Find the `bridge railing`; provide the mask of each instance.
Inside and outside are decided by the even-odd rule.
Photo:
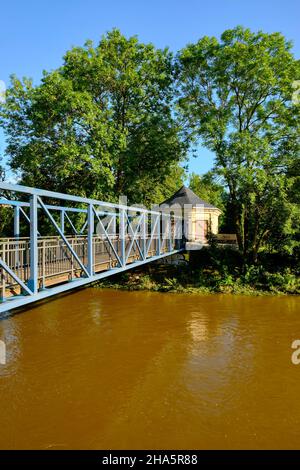
[[[57,280],[70,280],[78,278],[82,276],[82,269],[74,257],[70,255],[66,244],[61,241],[58,237],[41,237],[38,241],[38,275],[39,289],[44,288],[50,279]],[[27,283],[30,278],[30,242],[29,238],[18,239],[10,238],[11,239],[0,240],[0,257],[10,269],[14,271],[23,282]],[[97,273],[107,269],[118,267],[118,261],[108,242],[103,237],[93,236],[93,251],[94,257],[93,264],[94,272]],[[67,238],[72,248],[82,263],[87,264],[88,242],[87,237],[72,237],[68,236]],[[4,296],[6,289],[18,288],[18,283],[2,268],[1,283],[2,296]],[[139,257],[138,247],[134,246],[129,255],[128,262],[138,261]],[[153,239],[149,248],[147,258],[155,256],[157,248],[157,240]],[[114,245],[116,251],[120,257],[121,251],[120,247],[121,243],[119,237],[115,236],[110,239]],[[125,246],[127,255],[130,245],[131,237],[127,237]],[[137,240],[141,248],[145,240],[138,236]],[[162,253],[166,253],[168,249],[166,246],[161,249]],[[150,238],[146,238],[147,243]]]

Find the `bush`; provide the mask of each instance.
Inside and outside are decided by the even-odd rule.
[[[294,274],[287,268],[284,273],[266,273],[265,276],[266,284],[270,290],[270,291],[277,292],[296,293],[300,293],[300,281],[299,277]]]
[[[117,276],[101,285],[110,285],[118,288],[130,290],[147,290],[169,292],[197,292],[202,293],[213,292],[249,294],[276,293],[300,294],[300,278],[298,269],[277,265],[270,266],[270,261],[263,264],[261,259],[258,265],[245,265],[241,254],[237,250],[211,247],[203,249],[199,252],[191,253],[191,261],[189,265],[176,265],[158,264],[146,266],[137,270]]]

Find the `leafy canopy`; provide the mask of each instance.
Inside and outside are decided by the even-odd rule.
[[[222,33],[221,42],[213,37],[204,37],[195,44],[190,44],[179,53],[178,58],[179,84],[180,88],[178,103],[181,115],[186,124],[186,133],[194,140],[198,139],[216,154],[214,172],[221,176],[229,191],[231,213],[241,249],[255,257],[262,242],[266,242],[274,224],[281,224],[291,216],[291,211],[288,207],[288,195],[292,181],[287,175],[291,165],[299,165],[299,108],[292,102],[293,84],[300,76],[300,64],[291,54],[291,44],[279,33],[268,34],[261,32],[255,33],[240,27]]]
[[[153,45],[140,43],[136,37],[126,38],[117,30],[113,30],[103,37],[96,47],[89,41],[82,47],[75,47],[65,54],[63,64],[59,69],[44,75],[40,85],[36,86],[28,79],[21,81],[13,76],[6,103],[1,114],[8,141],[7,151],[11,167],[19,173],[24,184],[108,199],[115,199],[121,194],[126,194],[132,202],[151,202],[157,193],[164,192],[164,181],[179,175],[178,163],[184,158],[186,148],[180,138],[178,126],[172,116],[173,84],[173,62],[171,53],[167,50],[156,49]]]

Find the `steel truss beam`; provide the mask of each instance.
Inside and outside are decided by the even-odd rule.
[[[0,189],[9,191],[13,193],[21,193],[29,195],[31,202],[25,202],[0,198],[0,205],[10,206],[14,208],[14,241],[16,248],[15,263],[12,268],[0,257],[0,269],[8,274],[20,287],[22,294],[5,298],[0,305],[0,313],[38,301],[70,290],[104,278],[165,257],[180,252],[181,248],[175,250],[172,246],[176,237],[177,228],[182,221],[181,217],[174,216],[174,225],[171,221],[171,215],[138,207],[104,202],[91,199],[0,182]],[[44,279],[44,273],[39,278],[39,265],[38,236],[38,214],[40,209],[45,214],[57,232],[62,243],[61,247],[68,259],[76,261],[82,277],[74,279],[64,283],[39,290],[39,279]],[[95,215],[105,239],[118,262],[118,266],[98,273],[94,272],[95,255],[94,249]],[[27,284],[14,271],[14,265],[21,269],[19,257],[20,229],[20,217],[21,213],[30,225],[29,254],[30,275]],[[80,236],[86,229],[85,236],[87,251],[87,262],[81,260],[65,234],[65,224],[66,220],[75,234]],[[76,229],[69,215],[74,212],[86,214],[86,220],[80,231]],[[45,204],[44,197],[79,204],[86,207],[75,207]],[[114,247],[113,235],[107,232],[112,224],[118,221],[119,230],[118,237],[119,249]],[[140,256],[140,260],[129,262],[134,245],[136,245]],[[149,251],[153,240],[157,240],[155,256],[149,256]],[[59,223],[53,218],[52,211],[60,211]],[[169,241],[168,252],[162,253],[167,239]],[[104,222],[100,216],[110,216],[109,220]],[[148,236],[148,225],[151,216],[151,230]],[[129,234],[130,241],[126,251],[126,240]],[[27,206],[30,211],[30,217],[24,211]],[[132,217],[137,217],[137,223],[133,225]],[[162,224],[166,230],[162,230],[161,223],[162,219],[167,222]]]

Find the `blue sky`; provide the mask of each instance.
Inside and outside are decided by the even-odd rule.
[[[171,50],[176,51],[190,42],[197,41],[202,35],[213,35],[218,37],[224,30],[240,24],[255,30],[261,29],[267,32],[279,31],[294,42],[294,54],[300,58],[300,0],[159,0],[112,0],[108,1],[96,0],[29,0],[25,1],[14,0],[10,2],[1,2],[0,13],[0,79],[8,83],[10,74],[14,73],[20,77],[32,77],[37,84],[44,70],[50,70],[59,66],[63,55],[70,47],[83,44],[87,39],[98,41],[102,34],[114,27],[118,28],[126,35],[137,35],[141,41],[154,43],[158,47],[169,46]],[[213,155],[205,149],[199,148],[198,157],[190,160],[189,170],[202,173],[210,169],[213,162]],[[0,133],[0,155],[2,155],[5,147],[2,130]]]

